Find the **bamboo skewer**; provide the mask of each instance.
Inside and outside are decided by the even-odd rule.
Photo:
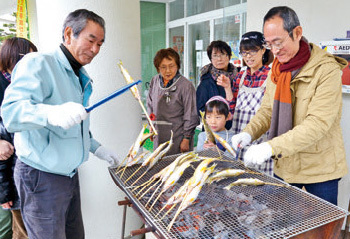
[[[149,210],[150,211],[151,211],[153,207],[163,193],[165,191],[162,190],[154,201]],[[152,196],[151,199],[153,196],[152,194]],[[157,189],[158,191],[158,188]]]
[[[156,183],[154,184],[145,191],[138,199],[139,200],[151,189],[156,185]],[[146,208],[146,205],[145,206]]]
[[[146,169],[146,171],[138,178],[130,185],[132,186],[138,182],[148,171],[148,169]]]
[[[139,195],[141,192],[149,186],[150,186],[151,183],[157,179],[153,179],[153,180],[149,182],[147,180],[146,184],[147,183],[135,196]],[[155,182],[156,185],[158,182]]]
[[[147,206],[155,194],[158,190],[159,188],[162,184],[162,181],[155,190],[145,205],[146,208]],[[149,212],[152,208],[154,204],[154,202],[149,210]],[[160,196],[162,192],[161,192],[159,196]],[[156,201],[158,198],[157,196],[157,198]]]
[[[176,219],[179,214],[181,213],[182,209],[181,209],[184,202],[184,200],[183,200],[180,205],[177,211],[169,225],[168,225],[167,229],[169,232]]]
[[[166,217],[165,216],[169,214],[178,203],[174,203],[171,207],[163,216],[160,220],[162,220]],[[163,210],[163,208],[167,207],[166,206],[166,204],[162,209],[158,214]]]
[[[116,173],[117,175],[120,171],[120,167],[121,168],[125,161],[128,157],[127,155],[119,165],[117,169],[116,168]]]
[[[136,170],[135,170],[133,174],[129,176],[129,178],[125,181],[124,182],[125,185],[138,171],[143,167],[142,165]],[[130,185],[133,186],[133,185],[134,184]]]
[[[150,184],[156,180],[156,178],[152,178],[154,179],[151,178],[151,179],[140,185],[136,186],[135,188],[131,190],[133,192],[137,189],[141,187],[144,187],[137,193],[140,193],[140,191],[143,191],[145,187],[149,186]]]

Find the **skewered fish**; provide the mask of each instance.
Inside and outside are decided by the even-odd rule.
[[[224,189],[229,190],[234,186],[253,186],[270,185],[282,187],[288,187],[288,185],[283,184],[279,184],[267,182],[265,182],[261,180],[254,178],[241,178],[243,179],[238,179],[238,180],[232,183],[225,187],[224,188]]]
[[[237,152],[231,147],[229,143],[218,135],[219,134],[213,133],[214,136],[220,143],[229,153],[233,155],[234,158],[236,158]]]
[[[207,123],[205,119],[205,113],[202,111],[200,111],[201,118],[204,128],[206,134],[207,140],[215,144],[216,143],[214,135],[212,131]]]
[[[130,88],[130,89],[134,97],[136,98],[140,105],[142,109],[145,114],[148,121],[155,135],[157,135],[158,134],[148,114],[146,109],[143,104],[139,92],[138,87],[137,89],[136,85]],[[128,84],[133,83],[134,81],[128,72],[123,66],[122,62],[120,61],[118,64],[125,80]]]
[[[187,192],[182,201],[175,215],[170,223],[167,228],[167,229],[169,232],[171,228],[177,217],[180,213],[194,202],[198,196],[201,190],[209,175],[214,171],[215,165],[213,165],[204,172],[203,176],[200,181],[199,184],[194,187],[191,191],[187,191]]]
[[[262,174],[260,173],[248,170],[244,170],[238,169],[229,168],[216,172],[215,174],[208,178],[208,183],[210,184],[214,182],[217,182],[221,180],[225,179],[229,177],[235,177],[241,175],[245,173],[256,174]]]

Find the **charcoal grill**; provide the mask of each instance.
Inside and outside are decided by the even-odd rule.
[[[145,172],[146,168],[139,170],[127,183],[123,182],[138,169],[140,165],[135,165],[126,169],[122,178],[116,172],[116,168],[110,167],[109,171],[115,183],[127,196],[127,204],[131,205],[144,221],[146,226],[143,232],[151,231],[159,238],[248,238],[339,238],[341,227],[344,219],[349,212],[295,187],[279,187],[270,185],[258,186],[236,186],[228,190],[222,189],[237,179],[253,177],[268,182],[284,184],[281,180],[265,175],[244,174],[237,177],[226,179],[203,187],[195,203],[180,213],[170,231],[167,231],[167,227],[176,213],[177,206],[174,210],[161,220],[163,213],[156,216],[167,200],[193,173],[195,168],[199,163],[194,163],[192,168],[188,168],[174,187],[162,195],[155,203],[151,211],[147,211],[154,201],[150,201],[146,209],[145,206],[156,187],[151,190],[140,199],[134,196],[140,188],[132,192],[133,188],[147,181],[156,173],[171,163],[179,155],[167,156],[159,162],[140,179],[135,185],[131,186],[136,179]],[[241,169],[247,169],[242,163],[224,155],[222,159],[231,161],[216,161],[216,169],[232,168]],[[199,156],[214,157],[220,157],[219,153],[210,149],[199,152]],[[157,197],[160,189],[153,198],[153,200]]]

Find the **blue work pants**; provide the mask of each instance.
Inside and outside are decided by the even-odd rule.
[[[306,191],[335,205],[337,205],[338,191],[338,184],[340,179],[333,179],[335,180],[331,180],[323,182],[306,184],[296,183],[291,183],[291,185],[297,187],[301,189],[305,186]],[[276,175],[273,176],[275,177],[282,180],[284,180]]]
[[[84,239],[84,229],[81,210],[79,180],[77,173],[72,177],[59,175],[45,172],[36,169],[18,160],[17,160],[14,172],[15,183],[20,197],[22,216],[30,239]]]

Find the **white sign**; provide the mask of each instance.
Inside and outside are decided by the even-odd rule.
[[[195,45],[195,50],[199,50],[199,51],[203,50],[203,40],[196,40]]]

